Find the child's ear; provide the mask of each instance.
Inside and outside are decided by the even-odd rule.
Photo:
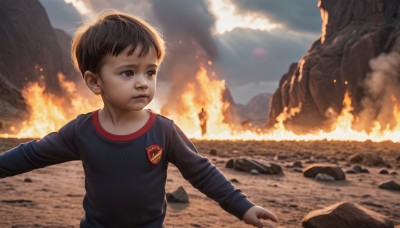
[[[86,84],[91,91],[96,94],[100,94],[102,91],[101,87],[101,83],[100,79],[98,75],[90,71],[86,71],[83,76],[84,80],[85,80]]]

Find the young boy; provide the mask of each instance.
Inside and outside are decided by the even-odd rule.
[[[108,11],[100,15],[94,23],[81,27],[73,38],[72,53],[75,64],[79,69],[88,87],[92,92],[101,96],[104,104],[103,108],[94,112],[80,115],[56,132],[51,133],[40,140],[22,144],[0,156],[0,178],[14,175],[55,164],[75,160],[81,160],[84,168],[86,194],[83,201],[85,214],[81,221],[81,227],[162,227],[166,212],[165,190],[168,162],[175,164],[186,179],[202,192],[219,203],[222,208],[247,223],[262,228],[260,218],[277,221],[276,217],[269,211],[252,203],[221,174],[219,170],[206,159],[198,154],[195,147],[178,127],[172,121],[145,108],[153,98],[156,90],[156,75],[165,53],[163,40],[160,35],[151,25],[136,17],[115,11]]]

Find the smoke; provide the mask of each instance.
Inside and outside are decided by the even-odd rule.
[[[395,52],[391,52],[387,54],[384,53],[375,58],[370,61],[370,66],[372,70],[372,73],[368,74],[363,84],[365,95],[361,102],[363,109],[359,116],[361,128],[370,130],[373,126],[370,125],[375,121],[379,122],[382,127],[391,129],[396,126],[397,122],[396,118],[394,115],[396,107],[400,107],[400,54]]]
[[[168,110],[175,111],[179,108],[179,100],[184,89],[187,84],[195,81],[195,77],[201,66],[210,67],[207,63],[218,58],[218,52],[216,44],[212,34],[215,28],[215,17],[210,13],[208,5],[203,1],[188,1],[172,0],[168,1],[160,0],[152,0],[152,8],[158,22],[161,26],[163,35],[167,42],[167,53],[166,58],[159,75],[159,80],[167,80],[171,85],[171,89],[166,102],[161,113],[168,114]]]

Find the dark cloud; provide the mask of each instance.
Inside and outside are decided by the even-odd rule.
[[[208,7],[204,1],[193,1],[171,0],[167,1],[163,0],[153,0],[153,10],[159,22],[162,26],[163,32],[168,40],[184,40],[188,41],[193,40],[205,51],[210,58],[216,58],[218,55],[214,40],[212,36],[212,31],[214,28],[215,18],[208,9]]]
[[[293,30],[305,32],[315,33],[319,34],[321,30],[321,19],[320,12],[317,6],[319,0],[286,0],[282,1],[272,0],[230,0],[232,4],[236,5],[236,9],[237,13],[241,14],[254,13],[259,13],[263,14],[274,23],[283,24],[287,28]]]
[[[67,4],[63,1],[47,0],[38,0],[44,7],[48,16],[53,27],[59,28],[72,35],[77,27],[81,24],[82,20],[81,16],[78,12],[71,4]]]
[[[165,61],[159,75],[159,80],[168,80],[171,84],[171,89],[168,98],[168,103],[164,108],[164,112],[168,112],[168,110],[174,110],[180,105],[178,101],[184,89],[189,82],[193,82],[197,73],[202,65],[206,66],[207,60],[214,60],[218,58],[218,49],[213,36],[212,32],[215,26],[215,18],[210,12],[206,3],[199,0],[193,1],[171,0],[167,1],[163,0],[152,0],[153,11],[158,23],[161,25],[162,32],[167,42],[167,53]]]
[[[114,1],[98,0],[85,0],[86,4],[95,12],[110,8],[137,15],[142,17],[160,29],[167,42],[167,55],[159,75],[159,80],[171,82],[171,92],[169,101],[180,95],[182,87],[193,80],[201,64],[210,59],[215,63],[212,67],[203,64],[210,69],[216,71],[219,78],[225,79],[235,99],[243,103],[259,92],[274,92],[281,76],[285,73],[292,62],[297,62],[306,51],[313,41],[317,39],[320,33],[321,21],[317,4],[317,0],[287,0],[283,1],[267,0],[229,0],[237,6],[237,12],[241,14],[254,13],[263,14],[275,23],[285,26],[281,28],[267,31],[237,28],[229,32],[215,35],[215,16],[211,13],[206,0],[153,0],[149,1],[137,0],[118,0]],[[46,0],[39,0],[45,7],[47,12],[54,27],[58,27],[70,32],[83,20],[73,6],[62,1]]]

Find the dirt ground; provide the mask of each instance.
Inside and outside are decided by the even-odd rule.
[[[389,180],[400,182],[400,170],[397,163],[396,158],[400,156],[400,144],[389,142],[376,143],[372,142],[338,142],[324,141],[304,142],[286,141],[282,142],[274,141],[193,141],[201,154],[209,158],[225,175],[229,179],[237,179],[235,186],[241,189],[253,202],[270,210],[277,215],[280,223],[265,222],[266,227],[301,227],[301,219],[309,212],[316,209],[320,209],[341,201],[354,202],[385,216],[396,224],[400,226],[400,192],[378,189],[379,183]],[[81,162],[70,162],[52,166],[0,180],[0,227],[78,227],[83,214],[82,201],[84,194],[84,177]],[[176,167],[170,165],[166,188],[166,192],[171,192],[183,185],[190,197],[188,204],[169,203],[165,222],[168,227],[250,227],[224,211],[213,201],[209,199],[183,179]],[[370,174],[346,174],[346,181],[320,182],[313,179],[303,177],[302,173],[296,172],[286,166],[295,161],[302,161],[304,166],[313,163],[338,164],[345,170],[349,167],[348,160],[349,156],[359,152],[378,153],[391,167],[386,169],[390,172],[396,171],[397,175],[383,175],[378,173],[382,167],[364,167],[369,170]],[[284,171],[284,175],[256,175],[225,168],[226,160],[246,156],[264,162],[275,162],[281,165]],[[0,153],[28,140],[26,139],[0,139]],[[217,155],[209,155],[211,149],[217,150]]]

